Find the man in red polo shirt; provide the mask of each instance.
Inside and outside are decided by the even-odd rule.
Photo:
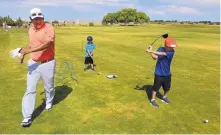
[[[53,99],[55,94],[54,83],[55,65],[56,63],[54,57],[55,53],[54,52],[54,48],[55,34],[53,26],[44,22],[44,17],[40,9],[36,8],[35,8],[30,11],[31,15],[30,18],[32,22],[33,26],[29,28],[29,44],[24,48],[18,48],[12,51],[11,53],[13,58],[17,56],[19,56],[21,61],[19,62],[23,63],[23,61],[24,57],[28,54],[30,54],[31,58],[28,62],[27,85],[27,89],[25,94],[23,98],[22,105],[23,120],[20,124],[24,127],[30,126],[32,121],[32,115],[35,106],[36,92],[37,85],[41,77],[43,81],[46,96],[46,105],[45,109],[49,111],[52,107]]]

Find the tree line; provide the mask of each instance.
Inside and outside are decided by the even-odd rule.
[[[18,19],[14,20],[9,16],[3,17],[0,16],[0,25],[1,27],[3,23],[5,23],[10,26],[22,26],[24,22],[20,17]]]
[[[162,23],[165,22],[177,23],[179,21],[175,20],[165,20],[167,21],[163,20],[154,20],[150,22]],[[213,23],[210,21],[182,21],[180,22],[187,23],[205,23],[203,24]]]
[[[120,11],[112,13],[109,13],[103,17],[102,24],[105,25],[112,24],[110,25],[122,23],[126,25],[132,22],[135,24],[143,24],[149,22],[153,22],[160,23],[169,22],[176,23],[179,21],[175,20],[158,20],[150,21],[150,17],[148,16],[143,12],[137,12],[136,9],[128,8],[124,9],[123,9]],[[21,26],[26,22],[19,17],[18,19],[14,20],[9,16],[1,17],[0,15],[0,25],[1,27],[3,23],[5,23],[10,26]],[[200,21],[198,22],[193,22],[196,23],[201,23],[208,24],[213,22],[209,21]],[[59,24],[59,21],[56,20],[51,23],[53,24]],[[180,23],[193,23],[190,21],[184,21]],[[217,25],[221,23],[219,22],[217,22]],[[92,26],[92,23],[91,24]]]
[[[137,10],[136,9],[128,8],[124,8],[126,9],[122,9],[122,10],[117,12],[109,13],[103,17],[102,24],[105,25],[111,24],[111,25],[115,24],[122,23],[126,25],[132,22],[136,24],[143,24],[148,22],[149,20],[150,22],[150,17],[145,14],[147,13],[141,12],[137,12]]]

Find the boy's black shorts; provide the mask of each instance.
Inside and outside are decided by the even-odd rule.
[[[85,64],[94,64],[93,59],[90,57],[85,57]]]
[[[159,91],[162,85],[164,91],[169,91],[171,87],[171,75],[169,76],[161,76],[155,75],[154,83],[153,88],[152,86],[153,91],[158,92],[159,92]]]

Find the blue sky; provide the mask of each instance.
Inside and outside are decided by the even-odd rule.
[[[135,8],[139,11],[145,12],[149,17],[150,15],[151,20],[160,20],[197,21],[205,20],[216,21],[220,21],[220,0],[0,0],[0,16],[5,16],[9,15],[13,18],[17,18],[20,17],[27,20],[29,16],[29,12],[31,8],[37,7],[42,9],[44,15],[46,20],[72,20],[97,21],[101,20],[106,13],[111,12],[115,12],[124,8]]]

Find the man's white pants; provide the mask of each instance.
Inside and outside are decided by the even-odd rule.
[[[39,80],[42,78],[44,86],[45,92],[46,105],[48,104],[52,104],[55,93],[54,85],[54,81],[55,67],[56,63],[55,60],[50,61],[46,63],[40,64],[32,60],[29,60],[28,63],[27,83],[27,89],[22,101],[22,108],[23,118],[26,119],[31,119],[33,111],[34,111],[36,96],[36,91]]]

